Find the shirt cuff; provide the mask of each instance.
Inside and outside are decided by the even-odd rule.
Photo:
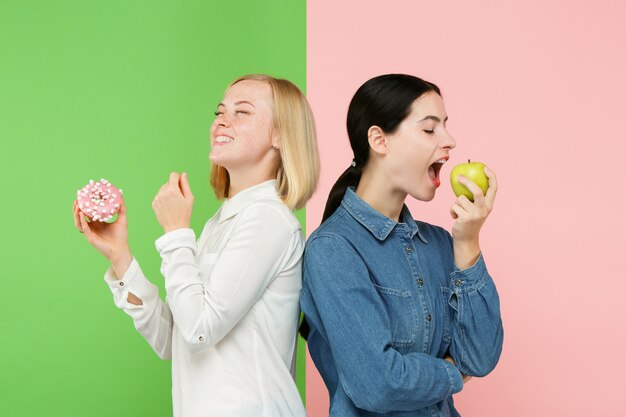
[[[189,247],[195,251],[196,245],[196,239],[194,229],[186,228],[179,228],[166,233],[157,239],[155,242],[156,249],[161,253],[182,247]]]
[[[455,394],[461,391],[464,385],[462,375],[458,369],[451,363],[446,360],[442,360],[443,365],[448,375],[450,383],[450,389],[446,397],[448,397],[453,394]]]
[[[140,299],[142,299],[152,293],[152,284],[147,280],[134,256],[131,263],[121,279],[116,275],[111,265],[105,273],[104,278],[105,282],[114,293],[122,292],[125,290],[131,292]]]
[[[465,269],[461,270],[454,264],[454,270],[450,273],[450,277],[452,286],[456,291],[454,292],[465,292],[480,288],[485,283],[488,276],[486,265],[482,253],[480,253],[476,262],[471,266]]]

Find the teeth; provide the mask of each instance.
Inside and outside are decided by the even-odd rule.
[[[215,140],[216,143],[221,143],[232,142],[233,140],[234,139],[224,136],[217,136]]]
[[[441,159],[435,162],[436,163],[443,164],[447,161],[445,159]]]

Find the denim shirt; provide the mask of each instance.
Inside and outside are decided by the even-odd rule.
[[[502,350],[503,334],[498,295],[482,256],[469,268],[460,271],[454,262],[452,238],[443,228],[414,220],[405,205],[397,223],[378,212],[361,199],[352,188],[348,188],[339,208],[310,237],[306,244],[304,256],[304,280],[300,303],[310,327],[308,342],[309,352],[328,389],[330,398],[330,416],[416,416],[460,416],[454,407],[452,395],[463,388],[462,375],[484,376],[494,369]],[[454,359],[456,366],[443,359],[447,354]]]

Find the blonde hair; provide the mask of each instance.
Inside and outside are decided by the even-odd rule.
[[[319,159],[313,115],[307,100],[298,87],[288,80],[275,78],[268,75],[256,74],[239,77],[233,81],[228,88],[241,81],[248,80],[267,82],[273,90],[273,122],[280,138],[280,163],[277,175],[277,192],[284,204],[291,209],[302,208],[312,195],[316,187],[319,176]],[[210,182],[218,199],[227,198],[230,185],[230,179],[227,170],[220,165],[212,164]]]

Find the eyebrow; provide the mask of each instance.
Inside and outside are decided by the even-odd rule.
[[[244,100],[240,101],[238,101],[234,103],[235,105],[244,104],[248,104],[252,106],[252,107],[256,107],[251,102]],[[224,106],[225,106],[225,104],[221,102],[220,102],[217,107]]]
[[[419,121],[418,123],[427,120],[433,120],[436,122],[441,122],[441,119],[438,117],[433,115],[429,115],[420,120]],[[446,116],[446,118],[444,120],[445,123],[448,119],[448,116]]]

